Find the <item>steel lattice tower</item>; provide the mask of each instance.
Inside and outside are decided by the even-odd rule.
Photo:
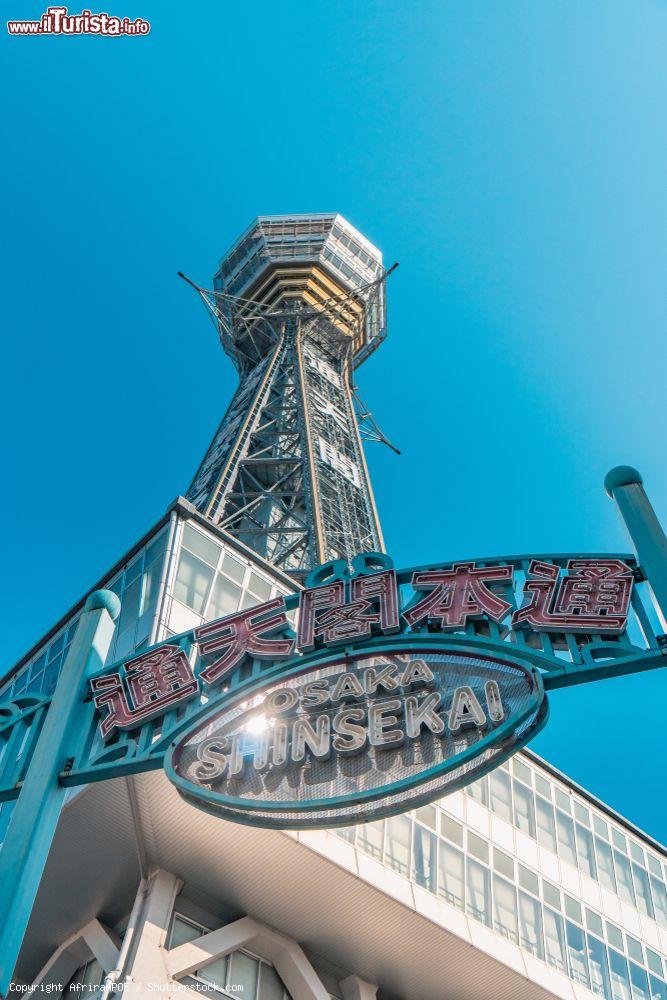
[[[282,570],[299,575],[326,561],[384,548],[360,438],[384,440],[371,415],[360,406],[353,382],[353,371],[385,337],[385,276],[381,253],[338,214],[258,217],[221,261],[212,292],[194,285],[212,315],[223,346],[238,368],[239,386],[188,491],[187,498],[211,519]]]

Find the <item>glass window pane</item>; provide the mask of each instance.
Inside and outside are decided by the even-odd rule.
[[[663,975],[662,960],[659,954],[646,947],[648,968],[659,977]]]
[[[555,886],[543,879],[542,884],[544,900],[556,910],[560,910],[561,904],[560,890]]]
[[[611,827],[612,841],[613,845],[617,848],[627,854],[627,846],[625,836],[618,830],[614,827]]]
[[[223,558],[222,567],[223,572],[238,584],[242,584],[245,573],[246,565],[240,561],[228,552],[226,552]]]
[[[650,987],[652,1000],[667,1000],[667,984],[654,976],[650,976]]]
[[[618,950],[623,950],[624,947],[622,931],[614,925],[606,921],[607,935],[609,943]]]
[[[514,776],[519,779],[529,786],[532,785],[530,768],[525,765],[518,757],[514,757],[512,763]]]
[[[251,571],[248,586],[252,593],[263,602],[269,600],[271,595],[271,584],[254,572]]]
[[[585,826],[590,827],[590,814],[588,809],[575,799],[574,802],[574,812],[576,820],[577,820]]]
[[[536,801],[537,827],[539,844],[557,854],[554,815],[553,806],[538,794]]]
[[[175,948],[184,943],[194,940],[202,935],[204,932],[202,928],[178,916],[174,916],[171,929],[169,948]]]
[[[647,852],[647,856],[648,866],[650,872],[655,875],[659,878],[662,878],[662,872],[660,862],[658,858],[651,854]]]
[[[465,791],[467,795],[477,801],[484,806],[488,806],[488,785],[487,778],[484,777],[466,786]]]
[[[544,911],[544,924],[546,951],[546,960],[550,965],[567,974],[563,921],[560,915],[545,906]]]
[[[639,966],[632,962],[629,963],[631,986],[633,1000],[651,1000],[648,989],[648,981],[646,972]]]
[[[439,893],[451,904],[460,909],[464,909],[464,855],[458,850],[442,840],[439,846]]]
[[[541,960],[544,956],[541,921],[541,908],[539,902],[520,890],[519,893],[520,942],[520,944]]]
[[[218,561],[221,550],[221,546],[187,523],[184,528],[183,537],[183,546],[213,567],[217,566]]]
[[[601,917],[596,913],[587,908],[586,909],[586,927],[590,930],[597,936],[603,939],[604,935],[603,925]]]
[[[564,893],[565,912],[567,916],[579,923],[583,923],[582,916],[582,911],[580,902],[567,894],[568,893]]]
[[[518,943],[518,932],[516,890],[514,886],[497,875],[493,876],[493,911],[494,929],[513,942]]]
[[[607,823],[597,816],[598,815],[593,814],[593,825],[595,833],[603,837],[608,840],[609,838],[609,833]]]
[[[466,910],[475,919],[490,927],[490,893],[489,889],[490,877],[489,870],[472,859],[467,858],[467,880],[466,884],[467,894],[467,903]]]
[[[621,899],[634,906],[636,905],[629,859],[618,851],[614,849],[613,853],[618,887],[618,892]]]
[[[240,951],[236,951],[230,957],[230,967],[227,977],[227,989],[249,1000],[254,1000],[257,988],[259,965],[258,960]]]
[[[521,887],[533,893],[534,895],[539,896],[539,883],[537,875],[529,869],[519,863],[519,883]]]
[[[550,782],[538,773],[535,771],[535,787],[536,791],[549,801],[551,801],[551,786]]]
[[[417,884],[435,893],[437,884],[436,861],[436,835],[415,822],[414,827],[414,877]]]
[[[404,875],[409,876],[410,867],[411,819],[406,815],[400,815],[388,818],[386,828],[386,846],[385,863]]]
[[[502,851],[494,847],[493,855],[494,861],[494,868],[513,882],[515,877],[514,866],[514,860]]]
[[[490,776],[490,806],[494,813],[501,818],[510,823],[512,822],[512,811],[510,777],[503,769],[495,769]]]
[[[262,962],[260,970],[260,982],[258,996],[258,1000],[283,1000],[285,993],[285,988],[282,981],[273,967]]]
[[[518,781],[513,780],[514,804],[514,821],[517,828],[525,833],[530,837],[535,838],[535,817],[532,791]]]
[[[441,820],[441,829],[444,836],[459,846],[463,846],[463,829],[461,825],[447,814],[443,814]]]
[[[665,888],[665,884],[660,880],[651,875],[650,880],[652,892],[652,896],[655,906],[656,917],[657,921],[667,927],[667,892]]]
[[[205,966],[197,970],[196,975],[198,978],[219,988],[224,989],[227,981],[227,972],[228,960],[226,956],[215,960],[209,963]]]
[[[571,801],[570,796],[557,786],[554,786],[555,798],[556,805],[567,813],[571,813]]]
[[[488,842],[473,832],[468,830],[467,842],[468,852],[478,859],[486,863],[489,861],[489,846]]]
[[[613,893],[616,893],[616,882],[613,864],[611,849],[608,843],[596,836],[595,841],[600,885]]]
[[[133,582],[124,590],[121,601],[121,610],[117,628],[119,634],[132,625],[136,624],[139,614],[141,594],[141,577]]]
[[[636,843],[630,840],[629,842],[630,854],[631,859],[635,861],[642,866],[646,866],[646,862],[643,849]]]
[[[427,805],[419,808],[415,811],[415,818],[433,830],[436,830],[436,812],[435,807],[431,805]]]
[[[643,948],[641,942],[626,932],[626,943],[627,953],[631,959],[633,959],[640,964],[644,964],[644,959]]]
[[[578,821],[575,825],[576,829],[576,839],[580,870],[590,878],[596,880],[597,874],[592,835],[589,830],[580,823]]]
[[[190,607],[198,614],[202,614],[208,592],[213,576],[213,570],[198,558],[185,550],[181,550],[174,589],[175,598]]]
[[[212,620],[231,614],[239,609],[242,591],[238,586],[221,575],[217,575],[215,581],[207,611],[207,619]]]
[[[648,874],[645,869],[632,861],[632,870],[634,878],[634,883],[636,891],[639,910],[652,919],[654,918],[654,912],[649,883]]]
[[[627,964],[626,959],[611,947],[608,951],[613,1000],[631,1000],[630,987]]]
[[[384,821],[380,820],[360,826],[358,839],[357,843],[359,848],[376,859],[381,860],[383,855]]]
[[[587,939],[589,966],[592,992],[608,1000],[612,1000],[611,985],[609,974],[606,948],[603,942],[589,934]]]
[[[570,976],[577,982],[589,988],[590,986],[584,938],[584,932],[575,924],[568,920],[566,922],[566,937],[570,972]]]
[[[574,827],[572,819],[559,809],[556,809],[556,820],[559,854],[560,858],[576,867],[577,861],[575,844]]]

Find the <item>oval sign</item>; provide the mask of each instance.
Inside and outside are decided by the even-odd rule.
[[[391,650],[350,654],[332,662],[314,664],[286,675],[224,704],[173,745],[166,761],[166,772],[183,796],[198,806],[234,821],[281,829],[348,825],[402,812],[445,795],[491,770],[527,743],[545,723],[549,709],[539,671],[519,662],[450,650],[436,644],[415,648],[393,644]]]

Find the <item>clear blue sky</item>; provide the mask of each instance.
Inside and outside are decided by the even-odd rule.
[[[478,2],[180,3],[116,0],[102,10],[149,19],[153,32],[146,38],[2,38],[4,173],[3,309],[4,549],[1,599],[5,666],[11,664],[186,488],[234,387],[234,374],[194,293],[175,276],[179,269],[206,284],[228,246],[256,214],[339,210],[401,266],[389,283],[389,338],[358,377],[385,431],[404,451],[400,458],[374,444],[369,459],[388,546],[398,564],[530,551],[624,550],[626,537],[601,484],[606,470],[619,462],[637,465],[658,511],[667,519],[665,350],[667,231],[667,5],[656,2],[520,0]],[[666,838],[664,729],[644,723],[643,706],[665,698],[665,672],[555,693],[550,724],[534,748],[657,837]],[[11,0],[4,16],[37,18],[46,5]]]

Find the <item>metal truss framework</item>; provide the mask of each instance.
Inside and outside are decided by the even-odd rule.
[[[303,272],[293,270],[274,281],[272,301],[244,299],[195,287],[212,317],[224,348],[233,359],[240,374],[240,384],[186,497],[206,515],[279,568],[298,576],[328,559],[348,559],[361,552],[382,550],[383,544],[360,438],[389,443],[357,396],[351,377],[356,353],[370,314],[382,307],[386,271],[376,281],[349,294],[337,291],[312,306],[303,293]],[[275,284],[280,298],[275,305]]]

